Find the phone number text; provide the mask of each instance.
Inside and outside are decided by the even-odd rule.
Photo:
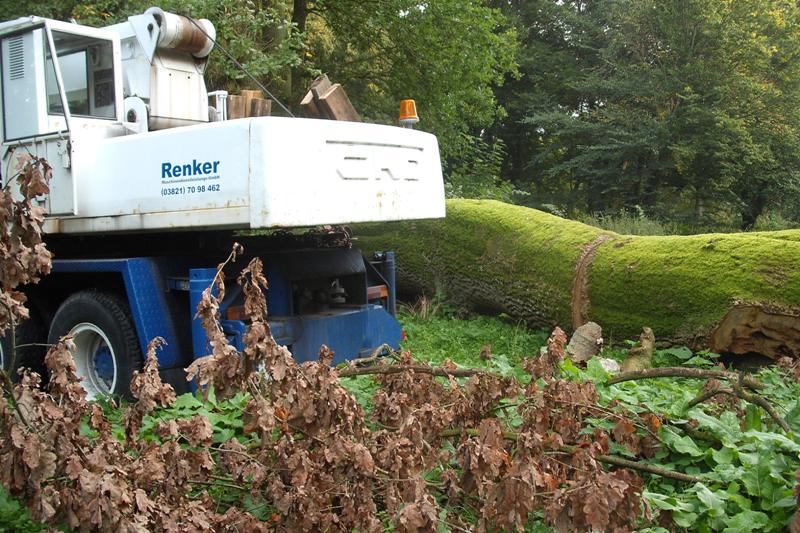
[[[209,185],[186,186],[174,187],[166,187],[161,189],[161,195],[166,196],[196,194],[210,192],[220,192],[221,189],[219,184],[213,184]]]

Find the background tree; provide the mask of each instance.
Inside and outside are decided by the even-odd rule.
[[[439,0],[432,2],[405,0],[358,1],[354,0],[280,0],[269,2],[262,0],[161,0],[160,7],[176,13],[208,18],[216,25],[219,42],[284,102],[295,107],[314,78],[323,72],[344,87],[365,121],[396,124],[399,99],[414,98],[423,121],[419,128],[437,134],[449,178],[463,181],[450,189],[480,194],[499,178],[500,146],[489,146],[484,137],[485,130],[504,114],[492,89],[515,69],[516,34],[499,11],[478,0]],[[39,3],[27,0],[0,10],[0,19],[32,14],[64,19],[72,17],[85,24],[106,25],[144,11],[153,0],[51,0]],[[251,80],[216,51],[212,57],[207,75],[207,85],[235,91],[253,86]]]
[[[307,61],[299,67],[307,74],[295,77],[301,81],[299,87],[304,91],[316,69],[325,72],[333,79],[343,84],[357,108],[367,120],[395,124],[399,99],[414,98],[423,121],[421,128],[438,136],[448,177],[455,190],[488,191],[499,177],[498,148],[489,144],[485,130],[504,114],[491,88],[503,82],[506,75],[514,76],[516,37],[515,30],[507,25],[501,13],[480,1],[440,0],[424,3],[412,0],[391,0],[375,1],[341,0],[310,3],[298,0],[294,2],[294,13],[308,13],[306,22],[295,16],[295,22],[306,29]]]
[[[777,210],[800,221],[800,53],[800,8],[791,0],[484,0],[421,2],[414,0],[218,0],[162,0],[163,8],[215,21],[220,43],[283,100],[295,107],[313,78],[323,72],[344,86],[365,121],[395,123],[398,100],[415,97],[423,121],[420,127],[439,136],[449,196],[497,198],[535,205],[553,204],[564,214],[629,211],[687,223],[692,227],[751,227],[764,212]],[[151,0],[44,0],[23,0],[0,10],[3,18],[32,13],[101,25],[144,11]],[[253,87],[250,79],[220,55],[213,56],[207,75],[209,86],[236,90]]]
[[[513,0],[494,2],[518,32],[519,42],[517,58],[519,75],[509,78],[495,90],[507,114],[490,131],[507,146],[507,156],[503,159],[502,174],[518,188],[528,190],[540,202],[556,201],[561,202],[570,199],[572,184],[559,177],[551,180],[543,171],[550,166],[547,158],[539,158],[553,138],[537,124],[527,120],[530,114],[558,110],[568,113],[582,108],[584,96],[576,86],[584,71],[595,63],[597,54],[597,34],[602,32],[588,14],[597,2],[554,2],[550,0]]]
[[[519,187],[527,187],[539,201],[555,201],[568,209],[596,211],[641,206],[661,216],[676,217],[689,214],[699,222],[711,211],[736,211],[743,227],[751,226],[766,207],[780,205],[779,198],[797,198],[798,146],[797,6],[794,2],[773,0],[744,0],[730,3],[705,0],[603,0],[580,2],[503,2],[503,9],[520,28],[528,28],[522,37],[520,51],[520,82],[509,82],[499,90],[500,100],[508,109],[509,119],[503,123],[500,135],[506,137],[509,153],[503,168]]]

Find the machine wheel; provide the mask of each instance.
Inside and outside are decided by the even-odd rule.
[[[89,400],[104,395],[115,395],[130,398],[130,382],[135,370],[140,369],[143,359],[137,336],[127,304],[115,295],[93,290],[87,290],[73,294],[64,301],[56,312],[51,325],[48,340],[53,345],[64,335],[72,335],[76,348],[74,356],[77,376],[82,377]]]
[[[17,352],[14,368],[10,368],[12,351],[10,331],[6,331],[5,335],[0,339],[0,366],[7,371],[13,382],[17,382],[19,378],[17,371],[21,368],[25,367],[39,374],[43,383],[48,380],[47,371],[44,362],[44,357],[46,353],[47,329],[39,313],[31,306],[29,319],[23,321],[16,327],[15,336]],[[35,343],[39,346],[30,346]]]

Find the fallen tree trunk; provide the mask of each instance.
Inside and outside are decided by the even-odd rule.
[[[602,325],[608,339],[634,338],[645,325],[651,327],[660,339],[721,352],[746,353],[754,351],[772,357],[800,355],[800,235],[798,231],[658,237],[623,236],[528,208],[493,201],[449,200],[446,220],[360,225],[355,231],[360,247],[366,251],[392,249],[397,252],[401,290],[407,293],[432,293],[443,290],[449,301],[481,312],[504,312],[535,326],[548,328],[571,324],[574,329],[590,319]]]
[[[800,242],[800,229],[792,229],[788,230],[750,232],[748,235],[769,238],[773,239]]]

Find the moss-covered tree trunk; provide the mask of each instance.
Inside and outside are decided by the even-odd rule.
[[[769,356],[800,355],[800,231],[661,237],[623,236],[526,208],[493,201],[449,200],[446,220],[367,225],[356,228],[359,245],[363,250],[394,249],[397,253],[401,291],[419,293],[442,291],[451,302],[477,310],[504,313],[539,327],[568,326],[576,327],[590,319],[603,325],[605,336],[617,340],[634,337],[647,325],[662,339],[736,353],[758,352]]]

